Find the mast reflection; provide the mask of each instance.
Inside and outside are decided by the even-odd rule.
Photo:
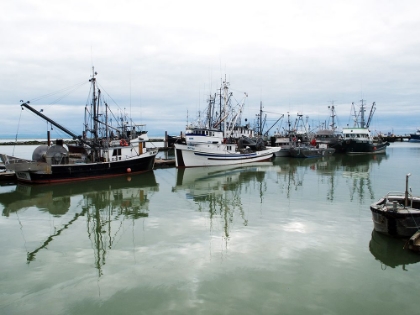
[[[303,189],[305,176],[309,175],[314,172],[319,175],[318,179],[320,183],[328,183],[328,189],[326,199],[332,202],[335,200],[335,191],[338,186],[340,178],[343,177],[349,187],[350,193],[350,200],[352,201],[357,197],[359,201],[364,200],[367,191],[371,199],[375,199],[370,176],[372,165],[379,164],[389,156],[385,155],[363,155],[355,156],[340,154],[327,157],[302,159],[283,157],[274,160],[274,166],[277,167],[277,178],[276,183],[280,185],[281,189],[284,190],[287,198],[291,198],[292,191],[297,191]]]
[[[355,198],[355,194],[358,197],[358,201],[361,202],[365,199],[366,188],[369,195],[370,200],[375,198],[371,180],[370,175],[372,165],[377,164],[379,165],[382,161],[387,159],[389,157],[385,154],[381,154],[377,155],[373,154],[374,155],[341,155],[341,165],[343,177],[345,178],[349,186],[350,192],[350,199],[352,202]]]
[[[27,263],[34,261],[38,252],[46,247],[81,217],[86,217],[88,235],[94,245],[95,253],[95,266],[102,276],[101,268],[105,263],[106,251],[111,249],[124,219],[130,219],[134,220],[149,216],[149,196],[159,189],[153,172],[124,177],[118,177],[106,180],[92,180],[84,182],[52,185],[43,185],[29,186],[17,184],[15,190],[1,195],[1,203],[3,207],[3,217],[33,207],[42,213],[47,213],[55,217],[64,217],[70,210],[75,212],[71,219],[57,228],[34,250],[27,252]]]
[[[233,222],[235,213],[238,212],[244,226],[248,225],[240,195],[246,194],[252,190],[257,190],[261,202],[267,189],[265,180],[266,170],[273,165],[271,162],[258,162],[260,163],[219,167],[185,168],[181,168],[177,169],[177,173],[176,186],[171,190],[174,192],[185,192],[186,198],[194,201],[198,207],[197,210],[201,212],[208,212],[209,214],[211,228],[213,228],[213,220],[217,218],[221,219],[223,223],[223,233],[225,238],[228,239],[230,235],[230,226]]]

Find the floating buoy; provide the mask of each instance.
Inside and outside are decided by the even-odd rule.
[[[127,173],[131,173],[131,168],[127,168]]]
[[[373,147],[374,152],[376,149],[376,147]]]

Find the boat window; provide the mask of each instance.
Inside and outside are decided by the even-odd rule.
[[[112,155],[113,156],[121,155],[121,149],[120,148],[118,149],[114,149]]]

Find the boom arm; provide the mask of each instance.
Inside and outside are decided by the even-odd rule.
[[[73,137],[73,139],[78,139],[84,143],[90,146],[92,145],[82,139],[81,136],[78,136],[64,127],[59,124],[46,116],[40,112],[36,110],[32,107],[26,103],[22,103],[21,106],[24,107],[28,109],[40,117],[44,119],[53,125],[69,135]]]

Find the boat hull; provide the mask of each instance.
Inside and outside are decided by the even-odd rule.
[[[370,206],[375,231],[385,234],[398,237],[410,237],[420,229],[420,198],[415,197],[413,198],[413,203],[409,202],[407,207],[404,207],[405,201],[404,197],[392,197],[383,198]],[[392,203],[395,201],[395,205]]]
[[[417,134],[410,134],[410,140],[408,141],[415,142],[420,142],[420,133],[415,133]]]
[[[277,148],[281,148],[278,151],[274,152],[274,156],[277,157],[290,157],[290,146],[284,146],[280,147]]]
[[[225,145],[219,145],[217,150],[212,147],[208,149],[195,146],[175,144],[175,157],[176,167],[190,167],[213,166],[236,165],[255,162],[268,161],[273,157],[273,152],[278,150],[270,149],[246,153],[232,152],[224,149]]]
[[[385,153],[386,151],[387,146],[389,146],[389,142],[381,143],[374,143],[368,140],[355,140],[351,139],[349,140],[345,140],[342,142],[341,149],[342,152],[348,154],[378,154]]]
[[[300,158],[314,158],[319,157],[330,156],[334,154],[335,150],[336,149],[329,148],[323,149],[319,148],[293,147],[294,148],[290,148],[290,155],[291,157]]]
[[[76,181],[103,178],[124,175],[130,173],[139,173],[153,170],[156,153],[145,154],[122,161],[85,163],[54,165],[49,165],[46,163],[40,162],[22,163],[13,165],[16,175],[17,181],[35,184],[43,184]]]
[[[274,153],[274,156],[277,157],[290,157],[290,153],[289,149],[284,149],[280,150]]]

